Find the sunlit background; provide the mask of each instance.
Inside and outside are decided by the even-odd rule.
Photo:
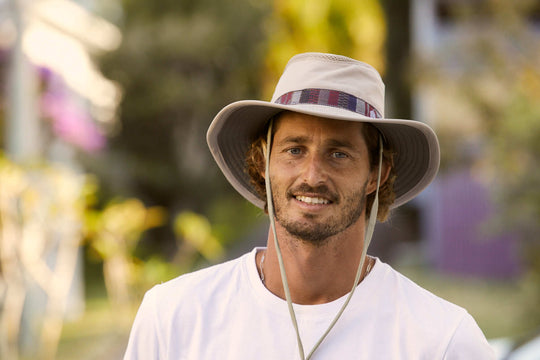
[[[418,198],[394,212],[388,223],[377,227],[370,251],[431,291],[469,310],[501,356],[540,333],[540,2],[535,0],[317,0],[77,0],[0,0],[0,359],[121,359],[133,318],[144,292],[153,285],[190,271],[229,259],[266,242],[267,218],[233,191],[210,158],[204,134],[214,115],[226,104],[241,99],[269,99],[274,85],[289,57],[303,51],[325,51],[350,56],[373,64],[385,78],[387,117],[422,120],[435,128],[441,141],[442,163],[437,180]]]

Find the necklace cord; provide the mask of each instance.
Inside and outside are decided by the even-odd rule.
[[[305,358],[304,350],[292,301],[288,283],[282,254],[275,230],[275,221],[272,192],[270,182],[270,173],[269,169],[272,135],[273,120],[270,120],[267,135],[267,146],[263,148],[265,159],[265,185],[267,197],[267,203],[271,229],[273,234],[274,244],[276,249],[283,287],[292,323],[295,330],[300,358],[302,360],[309,360],[333,328],[349,303],[360,279],[367,252],[373,233],[376,222],[378,209],[378,197],[382,170],[383,146],[382,138],[379,134],[379,162],[376,193],[371,210],[367,228],[365,234],[362,253],[353,286],[344,303],[327,329],[314,346],[310,353]]]

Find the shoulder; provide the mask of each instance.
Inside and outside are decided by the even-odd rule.
[[[177,277],[164,283],[155,286],[147,292],[146,297],[155,297],[160,299],[160,304],[163,305],[164,300],[169,303],[176,304],[186,296],[189,298],[210,296],[214,292],[232,285],[241,280],[240,278],[245,275],[245,268],[250,254],[248,253],[238,258],[189,273]]]
[[[442,298],[423,288],[407,277],[394,269],[385,263],[380,262],[379,275],[380,284],[382,284],[386,293],[393,298],[397,300],[401,307],[405,307],[409,309],[413,312],[420,312],[427,315],[447,316],[452,318],[461,317],[467,313],[465,309]]]
[[[496,358],[494,351],[475,321],[472,316],[467,313],[463,318],[454,332],[446,350],[444,360],[462,359],[469,359],[492,360]]]
[[[381,289],[384,293],[384,297],[388,299],[385,305],[392,308],[391,312],[399,321],[404,331],[418,339],[422,339],[426,343],[430,343],[437,348],[437,352],[446,354],[444,359],[472,358],[477,359],[493,359],[493,353],[481,330],[473,318],[465,309],[442,298],[423,288],[385,263],[381,263],[378,273]]]
[[[201,323],[201,319],[212,319],[221,314],[228,305],[223,299],[232,298],[229,294],[234,294],[244,282],[245,270],[250,254],[246,254],[240,258],[180,276],[164,283],[155,286],[146,292],[133,323],[125,359],[131,359],[168,358],[171,352],[180,351],[182,346],[190,343],[190,333]]]
[[[177,333],[177,324],[195,323],[198,317],[223,306],[221,299],[232,298],[231,294],[235,294],[240,287],[244,286],[245,269],[250,253],[239,258],[183,275],[161,284],[155,286],[146,292],[137,313],[134,328],[147,328],[147,332],[151,328],[155,328],[155,332],[161,334],[170,334]]]

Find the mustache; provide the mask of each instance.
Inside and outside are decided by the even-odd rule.
[[[287,192],[288,197],[293,197],[296,195],[307,193],[318,196],[323,197],[329,200],[334,203],[338,203],[339,199],[338,195],[330,190],[326,185],[322,184],[314,187],[309,185],[305,183],[303,183],[291,189]]]

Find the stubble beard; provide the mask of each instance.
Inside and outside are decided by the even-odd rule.
[[[366,202],[366,194],[367,180],[361,189],[342,199],[336,199],[338,205],[342,203],[341,208],[335,213],[324,221],[317,221],[317,215],[306,212],[301,220],[294,220],[287,216],[286,211],[286,201],[291,196],[289,195],[278,197],[274,199],[275,216],[278,223],[291,235],[301,241],[319,247],[325,245],[331,237],[342,232],[358,221],[364,210]],[[301,187],[303,191],[320,194],[327,194],[327,187],[313,189],[304,183]]]

